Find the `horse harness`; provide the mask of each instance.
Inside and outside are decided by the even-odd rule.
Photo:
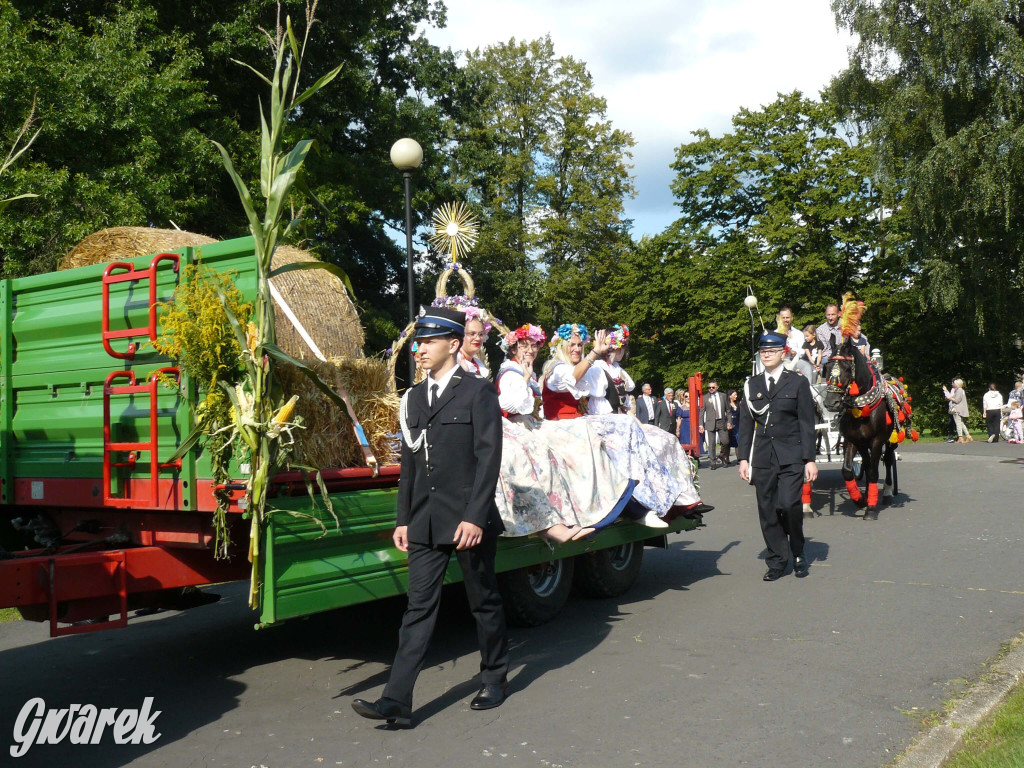
[[[826,380],[828,391],[842,395],[842,404],[854,418],[866,418],[884,402],[886,406],[888,424],[899,425],[895,431],[902,433],[903,429],[901,423],[909,419],[911,411],[905,386],[900,380],[882,373],[874,361],[865,360],[872,377],[872,383],[868,390],[862,393],[852,391],[856,384],[855,380],[844,386],[840,380],[840,369],[838,363],[833,365]],[[852,365],[855,358],[851,355],[835,355],[829,361],[849,361]]]

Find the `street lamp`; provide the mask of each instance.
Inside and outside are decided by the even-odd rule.
[[[752,372],[757,372],[753,370],[756,367],[758,353],[756,328],[754,312],[758,305],[757,297],[753,294],[752,289],[748,287],[748,294],[744,300],[744,304],[747,308],[751,319],[751,335],[752,353]]]
[[[390,158],[394,166],[402,173],[404,180],[406,227],[408,315],[410,323],[414,322],[416,315],[415,301],[412,238],[411,181],[413,173],[422,163],[423,155],[421,146],[412,138],[401,138],[393,144],[390,151]],[[409,343],[410,374],[409,385],[412,385],[416,369],[415,359],[412,350],[412,339]]]

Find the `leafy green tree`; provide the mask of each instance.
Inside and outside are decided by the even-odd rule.
[[[178,226],[223,239],[244,234],[236,193],[223,173],[211,138],[227,146],[243,178],[256,178],[259,146],[258,98],[262,82],[235,60],[270,69],[265,34],[288,14],[297,19],[307,14],[306,0],[238,0],[185,4],[172,0],[19,0],[0,4],[0,37],[8,66],[0,73],[1,135],[11,136],[37,93],[42,131],[30,158],[0,181],[0,195],[31,188],[40,198],[24,204],[19,220],[0,222],[0,246],[5,276],[50,270],[73,243],[99,228],[122,225]],[[362,0],[318,4],[316,30],[304,66],[317,72],[343,65],[329,98],[305,104],[291,117],[288,140],[301,136],[315,139],[319,155],[307,183],[327,211],[299,198],[295,209],[303,218],[297,237],[326,261],[341,266],[352,278],[368,329],[367,350],[385,348],[405,319],[404,252],[392,236],[404,230],[403,180],[390,163],[388,152],[395,139],[409,134],[423,145],[426,159],[415,177],[414,225],[421,225],[439,200],[451,199],[444,177],[445,144],[452,132],[448,122],[465,100],[453,53],[428,44],[422,26],[445,24],[444,4],[433,0]]]
[[[899,3],[835,0],[832,5],[839,23],[856,34],[858,41],[848,68],[831,86],[834,101],[870,126],[878,179],[893,217],[886,224],[886,242],[892,242],[890,264],[908,280],[889,283],[897,292],[879,296],[882,302],[895,299],[898,321],[891,324],[893,359],[906,366],[928,388],[957,374],[981,387],[990,380],[1005,381],[1022,366],[1020,310],[1024,294],[1021,266],[1024,253],[1024,20],[1019,4],[993,0],[921,0]],[[942,355],[931,354],[937,339],[941,339]],[[939,413],[943,403],[935,396],[932,403]]]
[[[662,254],[650,279],[673,286],[675,310],[663,316],[663,332],[672,337],[675,365],[669,369],[676,379],[695,369],[737,383],[750,368],[750,317],[742,302],[749,285],[758,297],[766,325],[773,322],[776,309],[785,303],[793,307],[796,323],[822,322],[825,304],[838,300],[844,290],[857,287],[877,250],[878,202],[870,183],[871,151],[853,126],[841,124],[831,106],[794,92],[757,111],[742,109],[733,119],[733,132],[714,138],[705,129],[695,133],[695,141],[679,146],[673,167],[677,174],[672,186],[682,216],[653,246]]]
[[[513,323],[533,321],[548,327],[585,314],[589,321],[607,263],[620,259],[629,246],[628,223],[623,214],[623,200],[633,192],[628,163],[632,137],[612,127],[606,116],[606,102],[593,92],[593,81],[584,64],[570,57],[557,57],[550,37],[527,42],[513,40],[470,53],[463,75],[473,100],[456,123],[451,169],[454,180],[482,213],[482,230],[473,265],[479,293],[498,315]]]

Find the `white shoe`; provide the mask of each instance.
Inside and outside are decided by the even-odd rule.
[[[659,517],[652,511],[646,514],[644,518],[640,521],[641,525],[653,528],[665,528],[669,527],[667,523]]]

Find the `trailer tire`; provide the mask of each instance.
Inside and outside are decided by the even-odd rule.
[[[502,596],[506,618],[510,625],[521,627],[539,626],[551,620],[561,609],[567,601],[572,587],[574,567],[573,558],[562,558],[498,574],[498,585]]]
[[[637,580],[642,565],[644,546],[643,541],[632,541],[617,546],[576,556],[575,585],[586,596],[599,598],[616,597],[626,592]]]

